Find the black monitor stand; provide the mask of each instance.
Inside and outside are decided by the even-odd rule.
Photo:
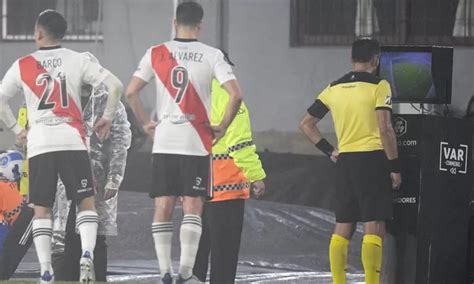
[[[394,115],[393,123],[397,136],[402,167],[402,185],[399,191],[394,192],[394,219],[387,224],[388,233],[393,236],[395,245],[395,270],[393,283],[415,284],[430,283],[466,283],[467,271],[468,226],[470,213],[470,194],[472,186],[471,163],[472,139],[470,122],[466,120],[428,115],[424,115],[422,110],[422,115]]]

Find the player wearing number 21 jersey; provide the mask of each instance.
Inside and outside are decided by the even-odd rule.
[[[85,135],[82,123],[82,114],[80,100],[81,84],[99,85],[109,73],[98,64],[92,62],[86,54],[78,53],[69,49],[57,46],[50,48],[41,48],[35,52],[16,61],[7,72],[2,82],[2,96],[10,97],[21,92],[24,94],[28,112],[28,118],[30,129],[28,135],[28,157],[31,158],[38,155],[50,152],[72,150],[87,150],[85,142]],[[16,128],[15,124],[11,124]]]
[[[102,83],[107,87],[110,93],[104,115],[95,122],[95,129],[101,139],[107,138],[120,99],[122,87],[121,82],[111,73],[95,62],[86,54],[80,53],[61,47],[61,42],[67,30],[67,22],[61,14],[53,10],[46,10],[39,14],[35,27],[35,40],[38,50],[15,61],[6,74],[0,87],[0,117],[9,129],[16,133],[18,139],[27,138],[28,155],[30,170],[30,200],[35,206],[35,218],[33,222],[33,236],[41,268],[40,283],[51,283],[54,279],[54,273],[51,264],[52,208],[55,198],[58,175],[65,185],[68,198],[77,201],[79,211],[77,215],[76,224],[81,236],[82,250],[80,281],[85,282],[94,281],[93,258],[97,228],[97,213],[95,212],[94,191],[91,168],[85,139],[80,98],[82,84],[88,84],[96,87]],[[24,95],[28,112],[29,130],[24,130],[18,125],[8,104],[8,99],[20,94]]]

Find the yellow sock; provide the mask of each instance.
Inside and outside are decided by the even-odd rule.
[[[365,273],[365,278],[366,284],[379,284],[379,279],[382,260],[382,240],[379,236],[375,235],[365,235],[363,239],[362,248],[362,261]]]
[[[347,259],[348,248],[349,240],[348,240],[341,236],[333,233],[330,243],[329,252],[330,264],[330,268],[332,273],[334,284],[346,284],[346,271],[345,271]]]

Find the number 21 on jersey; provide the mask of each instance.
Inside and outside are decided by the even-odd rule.
[[[55,108],[56,104],[56,101],[51,101],[50,99],[54,92],[57,91],[55,88],[56,87],[55,80],[49,73],[42,73],[37,76],[36,81],[36,85],[40,86],[43,85],[44,87],[43,91],[38,108],[38,110],[47,110]],[[62,108],[67,108],[69,105],[66,82],[66,77],[64,73],[60,72],[57,76],[59,80],[60,103]]]

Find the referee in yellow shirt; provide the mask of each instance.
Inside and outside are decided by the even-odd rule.
[[[395,135],[391,122],[391,91],[388,82],[373,75],[379,63],[380,47],[376,40],[364,38],[353,41],[352,49],[352,71],[346,74],[323,90],[306,114],[300,124],[300,128],[316,147],[322,151],[336,163],[337,178],[336,185],[336,225],[330,242],[329,253],[331,271],[335,284],[346,283],[345,267],[346,267],[348,246],[356,221],[364,222],[364,236],[362,246],[362,261],[365,273],[365,279],[368,284],[378,283],[382,259],[382,242],[385,232],[385,221],[392,218],[391,188],[399,188],[401,183],[400,166]],[[338,151],[322,136],[316,124],[331,110],[338,142]]]

